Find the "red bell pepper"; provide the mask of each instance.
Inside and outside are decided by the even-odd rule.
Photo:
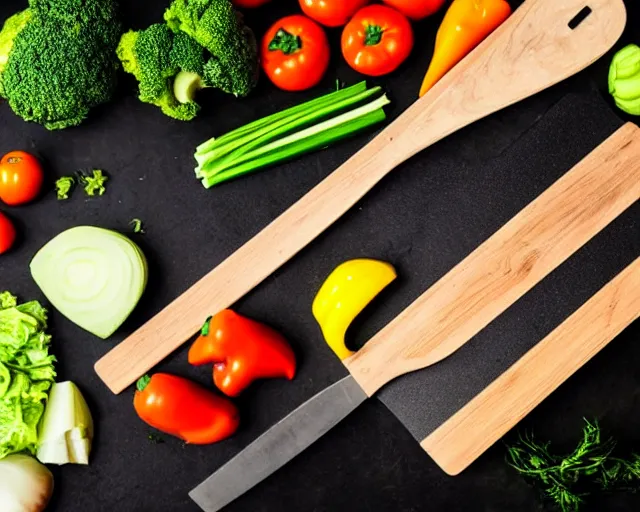
[[[190,364],[197,365],[214,363],[213,376],[215,385],[228,396],[237,396],[256,379],[284,377],[290,380],[294,378],[296,367],[295,355],[284,337],[274,330],[267,326],[226,309],[206,320],[199,337],[190,348],[188,357]]]
[[[219,396],[187,379],[163,373],[157,373],[151,377],[145,376],[138,381],[134,399],[134,407],[139,417],[149,425],[161,431],[179,438],[191,444],[208,444],[220,441],[232,435],[239,427],[239,412],[235,405],[225,397]]]

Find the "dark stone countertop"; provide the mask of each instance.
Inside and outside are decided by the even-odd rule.
[[[320,87],[299,95],[278,91],[264,78],[253,96],[240,100],[214,92],[203,93],[204,114],[190,124],[173,121],[135,98],[133,81],[123,77],[117,99],[98,110],[79,128],[54,133],[21,121],[4,105],[0,106],[0,152],[22,147],[42,154],[53,176],[93,167],[105,168],[112,177],[106,196],[87,200],[79,191],[68,202],[57,202],[51,194],[27,208],[4,208],[24,234],[16,250],[0,259],[0,283],[25,299],[43,297],[29,276],[28,263],[37,249],[62,230],[84,223],[128,232],[131,218],[142,218],[148,232],[132,236],[150,260],[150,282],[142,302],[125,324],[109,341],[100,341],[53,312],[52,329],[60,379],[75,381],[85,393],[96,420],[97,432],[90,466],[55,468],[56,490],[51,512],[195,512],[200,509],[188,499],[187,492],[285,414],[346,372],[323,342],[309,308],[320,283],[335,265],[354,256],[383,258],[397,265],[401,279],[357,324],[356,343],[362,343],[426,289],[434,274],[442,274],[458,260],[461,246],[473,248],[477,236],[490,234],[507,210],[499,206],[508,197],[526,198],[550,178],[545,169],[530,169],[547,161],[568,168],[607,136],[624,119],[606,95],[606,73],[612,52],[576,77],[459,132],[401,166],[333,228],[234,306],[242,313],[276,326],[289,338],[301,361],[297,380],[259,382],[238,400],[244,422],[236,437],[214,446],[194,447],[168,437],[158,445],[147,440],[151,430],[137,418],[131,404],[132,390],[114,397],[92,371],[95,361],[259,230],[357,150],[372,136],[363,135],[300,159],[208,191],[193,178],[192,149],[207,138],[332,89],[336,77],[350,84],[359,80],[338,55],[339,30],[329,30],[334,52],[331,67]],[[412,511],[529,512],[545,510],[535,491],[504,463],[504,444],[498,443],[458,478],[447,477],[429,458],[407,430],[379,400],[370,400],[295,460],[226,509],[231,511]],[[625,446],[640,448],[640,348],[637,322],[574,376],[520,424],[563,449],[571,448],[580,432],[582,417],[595,418]],[[563,319],[546,313],[563,307],[569,311],[639,253],[637,203],[572,261],[544,291],[513,310],[531,310],[533,317],[510,317],[490,331],[507,335],[547,331]],[[413,102],[431,52],[440,15],[416,25],[416,50],[399,71],[378,81],[392,96],[391,119]],[[160,20],[166,2],[142,0],[122,3],[126,26],[140,28]],[[273,21],[298,9],[294,0],[277,0],[247,17],[259,37]],[[210,385],[209,369],[188,367],[184,346],[158,367]],[[592,501],[587,511],[627,512],[640,509],[639,495],[618,494]],[[631,0],[627,33],[615,47],[637,40],[640,10]],[[24,6],[25,1],[7,0],[0,4],[0,20]],[[537,138],[535,126],[549,126],[551,135]],[[530,156],[513,149],[535,147],[541,154]],[[517,181],[494,170],[510,168]]]

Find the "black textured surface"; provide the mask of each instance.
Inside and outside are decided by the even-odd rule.
[[[586,142],[603,140],[620,125],[620,120],[613,115],[599,97],[568,94],[518,141],[497,157],[472,166],[453,158],[440,162],[433,170],[428,163],[422,167],[439,186],[426,194],[425,210],[435,218],[448,218],[447,230],[428,229],[411,240],[411,250],[400,257],[401,264],[419,269],[427,287],[431,285],[581,159],[589,150]],[[441,363],[395,380],[380,392],[380,398],[420,441],[478,393],[640,254],[640,204],[636,204],[617,220],[463,347]],[[456,182],[442,198],[440,185],[446,185],[453,175]],[[427,255],[437,255],[437,261],[425,266],[421,265]],[[442,257],[438,250],[447,246],[447,257]],[[407,209],[418,210],[420,205],[416,204]]]
[[[208,137],[331,89],[337,77],[350,84],[358,78],[342,61],[337,50],[338,31],[332,30],[333,64],[321,86],[303,95],[278,92],[264,80],[254,95],[242,101],[214,92],[205,94],[206,113],[190,124],[176,123],[133,97],[131,81],[123,77],[120,98],[100,109],[80,128],[51,133],[18,120],[5,105],[0,106],[0,151],[23,147],[41,153],[52,177],[80,169],[103,167],[113,178],[103,198],[87,199],[78,191],[69,202],[58,203],[51,194],[30,207],[5,209],[24,234],[16,251],[0,258],[0,287],[12,289],[26,299],[42,297],[28,274],[27,263],[38,249],[61,230],[83,223],[126,231],[132,217],[145,220],[146,235],[132,235],[148,256],[152,277],[142,302],[122,329],[106,342],[95,339],[55,313],[51,317],[60,378],[74,380],[84,390],[96,420],[97,436],[90,466],[56,468],[56,492],[50,511],[197,512],[186,493],[286,413],[346,372],[324,343],[309,311],[314,294],[327,274],[341,261],[360,256],[380,258],[396,264],[400,277],[366,313],[353,331],[355,345],[360,345],[511,216],[609,134],[618,122],[602,103],[590,80],[603,91],[610,54],[579,76],[457,133],[397,169],[334,227],[235,306],[242,313],[270,323],[287,335],[299,356],[300,370],[295,382],[267,381],[254,386],[239,400],[244,424],[236,437],[214,446],[192,447],[170,438],[157,445],[147,439],[151,430],[137,418],[131,405],[132,390],[114,397],[92,371],[95,361],[289,206],[368,140],[366,135],[274,169],[205,192],[193,178],[192,148]],[[231,511],[366,511],[535,511],[543,509],[534,492],[504,462],[504,450],[498,444],[458,478],[446,477],[427,456],[409,433],[381,403],[372,399],[285,468],[227,508]],[[428,400],[436,418],[444,418],[535,340],[542,337],[638,252],[638,212],[637,205],[451,359],[434,368]],[[639,331],[635,324],[533,412],[522,424],[566,447],[574,442],[583,416],[596,417],[625,444],[640,446]],[[389,113],[393,118],[413,101],[431,51],[439,16],[416,25],[417,45],[408,62],[397,72],[381,81],[395,102]],[[165,1],[122,2],[126,25],[140,28],[160,19]],[[273,4],[247,17],[260,36],[270,22],[297,9],[295,0],[274,0]],[[184,347],[158,367],[211,385],[209,370],[189,368]],[[638,497],[620,495],[593,504],[590,511],[631,511],[640,508]],[[632,2],[628,34],[618,47],[637,34],[638,8]],[[9,0],[0,3],[0,20],[24,5],[23,1]]]

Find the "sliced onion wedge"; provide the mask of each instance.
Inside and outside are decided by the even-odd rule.
[[[117,232],[90,226],[79,226],[60,233],[43,247],[34,257],[30,266],[33,278],[51,304],[62,314],[75,324],[101,338],[105,339],[115,332],[131,313],[140,299],[147,283],[147,263],[143,253],[135,243]]]

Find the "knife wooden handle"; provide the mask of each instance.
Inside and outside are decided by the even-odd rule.
[[[447,357],[469,340],[640,198],[640,131],[635,125],[627,123],[525,208],[415,301],[377,334],[356,354],[343,361],[351,373],[369,396],[391,380],[403,374],[429,366]]]
[[[456,475],[467,467],[628,326],[640,316],[640,257],[605,286],[565,321],[440,427],[422,441],[421,445],[441,468],[450,475]]]
[[[286,262],[338,219],[395,167],[416,153],[462,127],[544,89],[582,70],[609,50],[622,33],[627,18],[623,0],[590,0],[591,14],[574,30],[567,25],[585,5],[585,0],[527,0],[508,20],[427,93],[371,142],[252,239],[97,362],[94,370],[113,392],[119,393],[196,333],[207,316],[230,306]]]

